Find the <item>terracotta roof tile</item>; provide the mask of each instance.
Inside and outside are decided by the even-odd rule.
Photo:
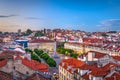
[[[117,72],[116,72],[111,76],[104,79],[106,80],[120,80],[120,74]]]
[[[107,56],[107,54],[95,51],[90,51],[87,53],[91,52],[96,54],[92,57],[97,58],[101,58],[105,56],[106,54]]]
[[[7,61],[5,60],[1,60],[0,63],[0,67],[4,67],[7,63]]]
[[[89,80],[89,74],[85,73],[87,74],[85,74],[82,76],[85,80]]]
[[[104,71],[110,71],[112,69],[110,68],[119,67],[119,65],[114,63],[110,63],[106,65],[101,69],[104,69]]]
[[[49,42],[55,42],[51,40],[39,39],[35,39],[30,41],[28,42],[30,43],[36,43]]]
[[[79,69],[84,70],[90,70],[98,68],[97,67],[96,63],[95,65],[93,65],[83,64],[83,65],[79,67]]]
[[[95,38],[83,38],[83,42],[92,43],[99,43],[103,42],[103,39]]]
[[[29,60],[25,58],[26,59],[22,59],[22,63],[28,67],[34,70],[37,70],[43,72],[48,72],[49,70],[47,65],[43,63],[40,63],[34,60]]]
[[[101,70],[95,70],[91,72],[90,75],[97,77],[102,77],[107,75],[108,73],[108,72]]]
[[[26,79],[27,80],[51,80],[47,78],[46,78],[43,76],[39,74],[35,73],[33,74]]]
[[[85,63],[81,61],[74,58],[69,58],[71,59],[65,59],[61,61],[59,65],[61,66],[69,72],[72,73],[72,69],[74,68],[78,68],[84,64],[85,64]],[[69,70],[67,69],[68,67],[69,65],[71,68]],[[62,65],[63,64],[65,65]]]
[[[0,80],[13,80],[13,78],[10,74],[0,71]]]
[[[120,56],[112,56],[113,59],[120,61]]]

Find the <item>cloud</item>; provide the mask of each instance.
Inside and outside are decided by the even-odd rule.
[[[0,15],[0,18],[7,18],[16,16],[18,15],[12,15],[14,14],[10,15]]]
[[[120,30],[120,19],[111,19],[107,20],[101,21],[99,25],[95,25],[98,27],[102,30],[104,29],[105,30]]]
[[[25,17],[25,19],[34,20],[48,20],[44,18],[33,17]]]
[[[120,28],[120,19],[109,19],[111,20],[107,20],[100,22],[104,25],[109,26],[119,26]]]

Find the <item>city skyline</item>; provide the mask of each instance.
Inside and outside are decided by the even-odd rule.
[[[53,28],[72,29],[76,29],[88,31],[97,31],[116,30],[120,30],[120,4],[120,0],[91,0],[93,1],[85,0],[33,0],[1,0],[0,3],[0,30],[3,31],[17,31],[18,29],[22,29],[22,31],[23,31],[29,28],[34,30],[46,28],[53,29]]]

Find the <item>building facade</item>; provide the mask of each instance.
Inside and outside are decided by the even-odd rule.
[[[56,42],[50,40],[38,39],[34,39],[36,40],[31,40],[28,44],[28,48],[34,50],[36,48],[43,50],[50,53],[54,53],[56,50]]]

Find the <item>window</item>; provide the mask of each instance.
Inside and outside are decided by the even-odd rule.
[[[27,70],[26,72],[27,76],[29,73]]]
[[[14,65],[13,67],[14,71],[16,68]]]

